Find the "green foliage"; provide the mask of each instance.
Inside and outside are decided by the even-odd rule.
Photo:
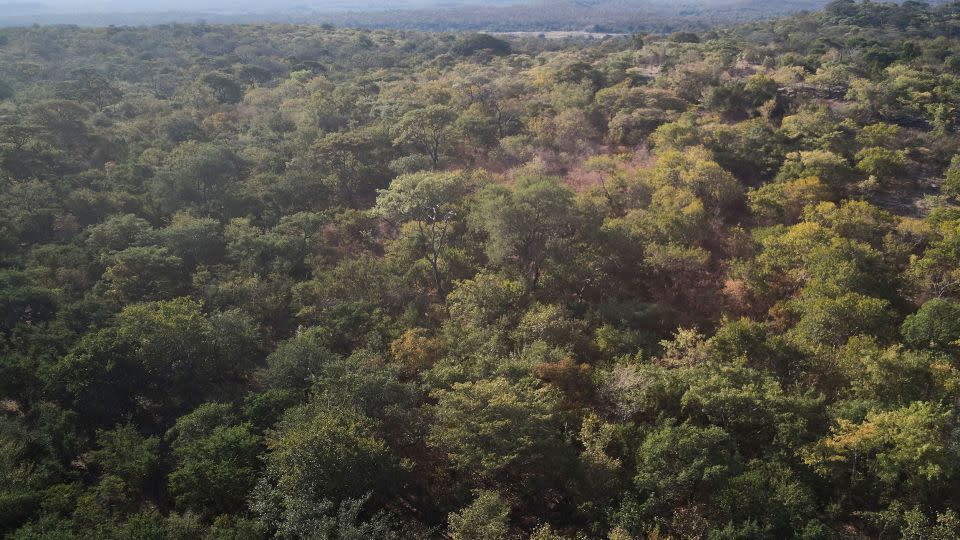
[[[959,155],[953,157],[947,170],[946,171],[944,180],[941,186],[941,190],[944,194],[955,198],[960,196],[960,158]]]
[[[260,381],[266,388],[290,390],[304,390],[310,385],[312,378],[321,372],[326,364],[331,363],[337,357],[327,347],[329,336],[322,327],[307,330],[294,338],[279,344],[275,351],[267,357],[266,366],[259,374]]]
[[[646,518],[655,515],[663,508],[707,494],[720,487],[736,469],[736,464],[733,446],[729,436],[723,429],[715,426],[701,428],[684,423],[664,425],[648,434],[637,449],[636,462],[636,471],[633,481],[637,490],[636,508],[621,509],[621,512],[636,513],[629,519]]]
[[[819,296],[801,301],[798,306],[800,317],[794,330],[795,336],[801,343],[830,345],[837,346],[842,344],[850,337],[860,334],[876,336],[888,335],[895,318],[887,301],[881,299],[868,297],[853,291],[834,298]]]
[[[177,146],[165,158],[150,186],[161,208],[169,212],[179,211],[185,208],[197,208],[205,212],[229,213],[235,196],[235,186],[241,167],[241,160],[233,151],[221,144],[187,141]]]
[[[131,305],[120,312],[110,326],[85,336],[66,357],[51,367],[51,390],[62,393],[94,423],[120,418],[125,412],[137,410],[139,414],[166,416],[198,404],[219,392],[229,391],[242,373],[250,369],[254,358],[230,355],[237,350],[245,351],[256,350],[253,346],[242,346],[256,338],[248,334],[232,332],[219,333],[210,318],[203,314],[199,302],[185,298],[175,300]],[[140,407],[134,407],[133,402],[146,400]]]
[[[240,85],[229,75],[221,73],[212,72],[204,75],[200,80],[212,90],[217,100],[221,103],[237,103],[243,98],[243,91]]]
[[[891,411],[869,413],[861,423],[855,423],[840,418],[829,435],[807,448],[803,454],[804,461],[822,476],[841,475],[845,486],[889,493],[905,488],[903,492],[910,499],[920,501],[932,497],[948,485],[954,473],[952,448],[948,444],[948,413],[927,402],[915,402],[905,407]]]
[[[0,327],[7,337],[18,325],[39,323],[52,316],[55,310],[55,299],[51,291],[37,286],[31,283],[28,276],[22,272],[7,270],[0,270],[0,312],[4,313],[0,321]]]
[[[498,55],[502,55],[509,54],[511,50],[510,43],[487,34],[472,34],[463,37],[456,43],[452,49],[453,52],[462,56],[468,56],[481,51],[489,51],[493,54]]]
[[[951,348],[960,340],[960,304],[942,299],[934,299],[923,304],[916,313],[908,316],[901,327],[901,333],[905,342],[909,345],[916,347]]]
[[[287,501],[302,500],[318,502],[324,499],[339,501],[361,497],[373,489],[389,489],[391,479],[398,473],[397,465],[389,449],[375,431],[373,422],[361,414],[349,409],[331,407],[319,403],[297,407],[288,411],[266,442],[267,449],[265,481],[269,483],[269,497],[283,504]]]
[[[7,538],[536,538],[949,538],[956,537],[960,303],[960,123],[960,5],[839,1],[795,16],[696,32],[654,7],[617,20],[587,16],[600,34],[638,22],[653,33],[588,40],[579,35],[461,34],[289,25],[32,26],[0,32],[0,536]],[[560,3],[547,11],[559,19],[621,8]],[[745,12],[739,8],[688,15],[715,24]],[[527,5],[488,10],[518,14],[511,26],[529,25]],[[404,12],[390,12],[391,24],[404,25]]]
[[[437,290],[442,295],[444,288],[444,279],[440,267],[448,247],[451,224],[458,216],[458,206],[469,190],[468,180],[460,173],[431,173],[421,172],[402,175],[392,181],[388,189],[380,191],[374,212],[387,218],[405,221],[409,220],[416,224],[419,243],[426,244],[424,256],[430,264]]]
[[[159,466],[159,438],[145,438],[137,432],[134,426],[127,424],[108,431],[100,431],[97,435],[98,449],[90,453],[90,459],[104,474],[118,479],[131,489],[148,490],[151,482],[155,481]]]
[[[441,158],[453,135],[453,123],[456,118],[456,111],[444,105],[430,105],[421,109],[415,109],[402,116],[392,129],[395,144],[408,144],[428,155],[434,169],[438,168]]]
[[[451,538],[455,540],[500,540],[508,538],[509,526],[509,516],[510,510],[498,493],[491,491],[478,491],[473,502],[458,513],[451,513],[449,517],[449,533]]]
[[[502,378],[453,385],[450,390],[436,390],[433,395],[437,401],[428,439],[431,445],[443,451],[455,467],[479,479],[487,478],[503,480],[554,473],[565,457],[559,396],[551,388],[538,388],[534,381],[528,379],[513,384]]]
[[[553,179],[538,177],[525,177],[512,189],[498,185],[489,185],[478,194],[477,203],[471,214],[477,228],[487,234],[486,253],[492,262],[512,266],[531,286],[536,287],[546,264],[554,257],[560,256],[558,251],[563,248],[563,240],[570,235],[574,214],[571,192]]]
[[[219,426],[201,438],[177,445],[173,450],[178,464],[168,476],[169,488],[179,507],[205,515],[213,516],[230,513],[235,508],[242,507],[255,483],[259,466],[260,443],[257,437],[251,433],[247,425],[229,427]]]

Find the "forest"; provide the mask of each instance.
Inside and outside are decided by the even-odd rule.
[[[225,25],[193,24],[90,28],[37,26],[0,29],[0,537],[16,540],[137,540],[384,539],[514,540],[955,539],[960,530],[960,5],[834,1],[820,11],[702,31],[626,35],[592,40],[275,24]]]

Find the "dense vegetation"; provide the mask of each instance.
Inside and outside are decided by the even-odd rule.
[[[960,6],[838,2],[821,12],[708,33],[634,36],[593,43],[291,26],[170,26],[89,29],[34,27],[0,32],[0,532],[12,539],[521,538],[548,540],[583,538],[955,538],[960,536],[960,149]]]

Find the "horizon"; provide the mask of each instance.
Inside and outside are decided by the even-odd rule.
[[[697,0],[682,2],[663,0],[593,0],[589,2],[529,0],[494,0],[480,3],[475,0],[341,0],[323,1],[281,0],[268,4],[255,0],[202,0],[195,2],[184,0],[148,0],[142,3],[123,0],[100,0],[93,2],[78,0],[0,1],[0,28],[35,25],[134,26],[169,23],[209,22],[219,24],[244,23],[328,23],[340,26],[426,30],[518,31],[588,30],[624,32],[638,30],[649,30],[666,25],[664,29],[703,27],[769,18],[823,7],[828,0],[781,0],[773,2],[758,0]]]

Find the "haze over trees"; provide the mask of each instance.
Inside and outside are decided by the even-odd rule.
[[[0,26],[24,26],[32,24],[132,25],[206,21],[212,23],[308,23],[369,28],[390,28],[441,31],[459,30],[516,31],[572,30],[605,32],[668,31],[679,29],[706,29],[718,24],[731,24],[821,8],[827,0],[697,0],[689,2],[665,0],[497,0],[326,0],[311,2],[292,0],[275,0],[269,3],[253,0],[104,0],[93,3],[83,0],[42,0],[38,2],[0,2]]]
[[[0,30],[0,536],[13,539],[606,539],[955,538],[960,536],[960,125],[960,7],[835,1],[820,11],[735,26],[589,40],[278,24],[7,28]]]

